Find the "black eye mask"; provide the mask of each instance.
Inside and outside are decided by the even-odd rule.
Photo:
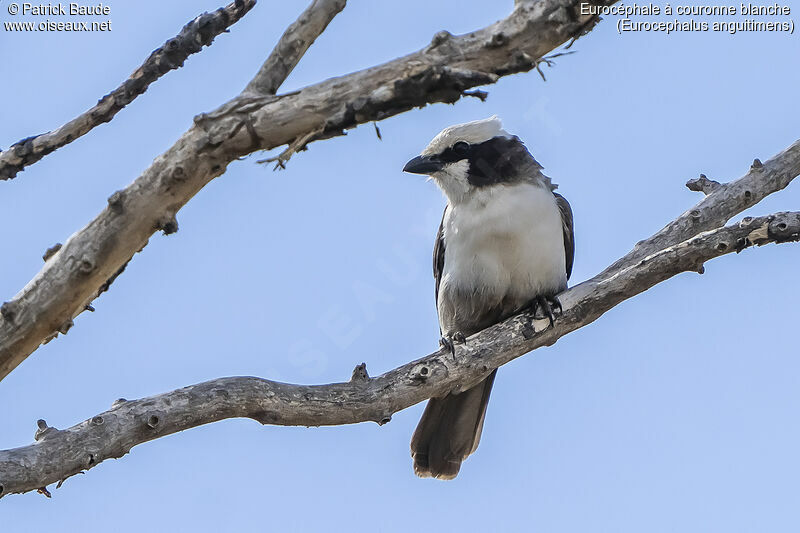
[[[512,181],[517,177],[518,170],[522,168],[526,159],[532,158],[518,137],[514,136],[510,137],[498,136],[482,143],[472,144],[460,140],[440,154],[438,159],[444,163],[451,163],[463,160],[469,160],[468,181],[474,186],[483,186]]]

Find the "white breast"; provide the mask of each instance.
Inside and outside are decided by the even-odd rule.
[[[480,189],[464,202],[448,206],[444,221],[445,258],[441,292],[456,289],[492,299],[510,297],[523,303],[543,294],[554,294],[566,288],[565,255],[561,215],[552,193],[545,187],[525,183],[512,185],[497,185]]]

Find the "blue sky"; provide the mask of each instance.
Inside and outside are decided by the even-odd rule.
[[[178,213],[179,233],[155,237],[96,305],[97,313],[82,315],[68,335],[41,348],[0,384],[0,448],[30,444],[38,417],[62,429],[106,409],[118,397],[137,398],[225,375],[254,375],[303,384],[347,380],[354,365],[365,360],[373,375],[433,351],[438,337],[429,255],[444,201],[434,185],[400,170],[444,126],[497,114],[522,138],[574,207],[577,247],[573,283],[589,278],[701,198],[682,185],[701,172],[716,180],[741,177],[754,157],[770,158],[800,137],[798,38],[788,34],[648,33],[618,35],[613,16],[573,47],[578,53],[558,59],[544,83],[536,73],[514,76],[488,88],[491,97],[416,110],[380,123],[383,142],[368,124],[341,138],[315,143],[279,173],[255,163],[262,154],[234,164]],[[705,275],[683,274],[614,309],[595,323],[500,369],[480,446],[453,483],[414,478],[407,445],[423,405],[396,414],[390,424],[308,429],[261,426],[249,420],[229,420],[151,442],[68,481],[48,500],[34,493],[0,500],[0,522],[7,531],[66,531],[367,530],[385,531],[478,529],[621,532],[796,531],[799,525],[800,372],[796,332],[800,246],[786,245],[747,251],[707,263]],[[262,2],[211,47],[159,81],[114,120],[23,172],[16,181],[0,183],[0,299],[9,299],[40,269],[42,252],[86,225],[113,192],[130,182],[189,127],[194,114],[212,109],[241,90],[305,2]],[[207,0],[161,2],[111,2],[111,33],[0,33],[0,146],[62,125],[112,89],[191,17],[220,5]],[[513,2],[407,0],[404,4],[350,1],[283,86],[284,92],[394,58],[426,45],[438,30],[465,33],[505,16]],[[795,184],[751,210],[759,214],[799,208],[800,185]],[[10,20],[3,1],[0,21]]]

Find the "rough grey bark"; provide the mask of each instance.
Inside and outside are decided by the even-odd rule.
[[[66,430],[51,428],[41,419],[32,445],[0,452],[0,496],[37,490],[49,496],[47,485],[87,470],[107,459],[123,457],[135,445],[186,429],[232,417],[251,418],[263,424],[306,426],[337,425],[371,421],[381,424],[389,422],[394,413],[431,397],[466,389],[485,378],[492,370],[536,348],[553,344],[562,336],[592,322],[616,305],[681,272],[696,271],[705,261],[752,246],[800,240],[800,212],[785,212],[757,218],[747,218],[739,223],[702,233],[652,254],[635,264],[582,283],[560,295],[564,311],[551,328],[547,320],[533,321],[528,314],[518,315],[468,338],[465,344],[457,345],[455,356],[447,350],[441,350],[371,379],[363,364],[356,367],[349,382],[314,386],[286,384],[253,377],[234,377],[217,379],[159,395],[132,401],[118,400],[110,409]]]
[[[706,195],[704,199],[648,239],[638,242],[634,249],[606,269],[603,274],[631,265],[654,252],[682,241],[703,231],[720,227],[733,217],[756,204],[768,195],[783,189],[800,173],[800,139],[788,148],[765,163],[756,158],[746,174],[735,181],[722,185],[701,174],[699,178],[689,181],[686,185],[690,190],[702,192]]]
[[[186,24],[177,36],[167,41],[153,52],[118,88],[105,96],[93,107],[54,131],[22,139],[0,153],[0,181],[13,179],[24,168],[37,162],[47,155],[81,137],[99,125],[110,121],[122,109],[146,91],[148,87],[167,72],[181,67],[187,58],[212,43],[214,39],[243,17],[255,4],[257,0],[238,0],[211,13],[204,13]]]
[[[135,253],[143,249],[152,233],[162,229],[167,234],[177,230],[176,212],[210,181],[224,172],[230,162],[250,153],[289,144],[299,150],[312,141],[340,135],[359,124],[380,120],[433,102],[455,102],[472,87],[495,82],[499,77],[534,69],[544,55],[560,45],[589,31],[599,19],[580,14],[581,0],[521,0],[508,17],[480,30],[458,37],[442,31],[422,50],[378,66],[317,84],[283,96],[256,96],[246,91],[213,112],[195,117],[195,125],[128,187],[111,195],[107,207],[49,258],[40,272],[16,295],[0,308],[0,380],[43,343],[70,329],[75,318],[120,274]],[[617,0],[591,0],[594,5],[609,5]]]

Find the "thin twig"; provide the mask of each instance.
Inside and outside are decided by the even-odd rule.
[[[278,156],[265,159],[257,160],[257,164],[267,164],[265,163],[277,162],[273,170],[283,170],[287,167],[285,165],[295,153],[305,150],[307,145],[317,136],[324,131],[324,126],[307,133],[301,137],[291,142],[285,150],[281,152]]]

